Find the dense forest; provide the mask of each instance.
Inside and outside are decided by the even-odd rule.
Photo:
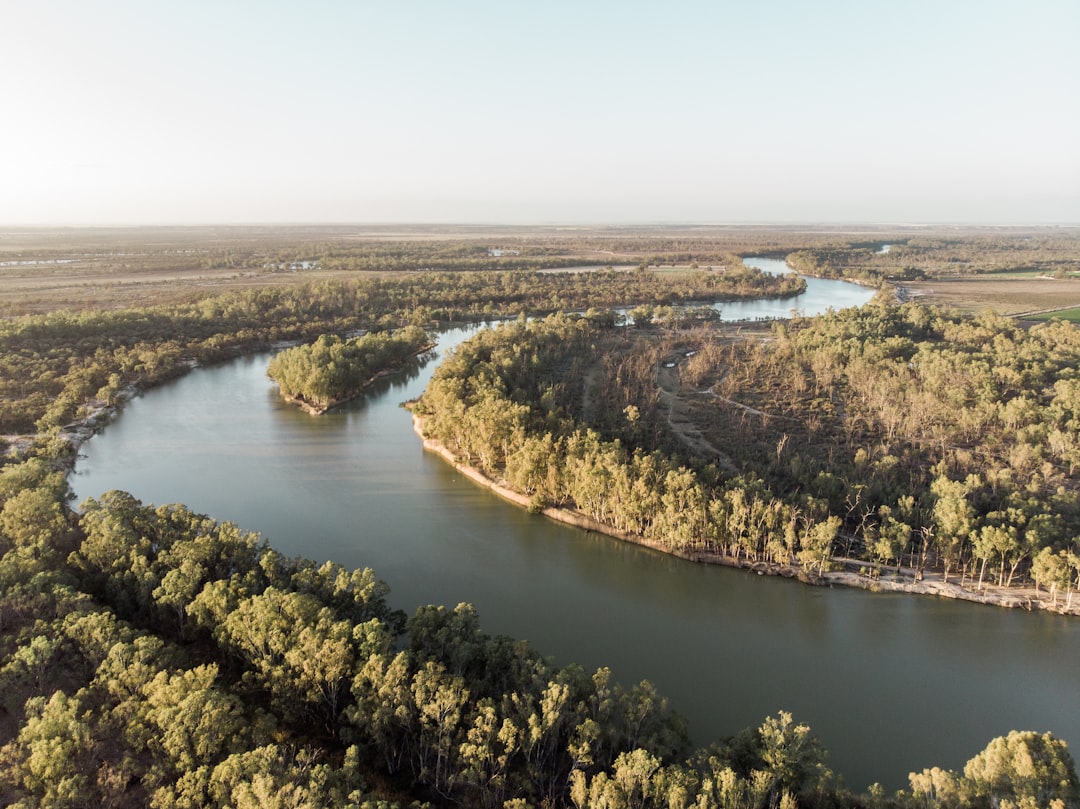
[[[39,457],[0,471],[0,803],[21,807],[354,807],[435,806],[720,809],[779,807],[1080,807],[1080,784],[1066,745],[1048,735],[1016,731],[993,741],[959,772],[930,769],[912,776],[910,791],[887,795],[878,787],[854,796],[828,771],[824,750],[807,727],[785,712],[701,750],[689,747],[685,723],[648,682],[623,688],[606,669],[556,668],[521,641],[485,635],[471,606],[419,608],[409,619],[386,606],[387,587],[371,572],[280,556],[258,537],[177,505],[150,507],[121,492],[110,492],[70,512],[64,475]]]
[[[642,300],[667,305],[697,301],[795,295],[806,285],[798,276],[774,277],[742,266],[723,272],[598,272],[585,274],[497,273],[418,273],[395,278],[372,278],[236,291],[187,303],[109,311],[60,311],[0,321],[0,435],[58,429],[74,421],[94,399],[107,405],[119,399],[127,387],[152,385],[188,371],[193,363],[206,363],[289,340],[313,340],[321,334],[452,321],[471,321],[599,305],[612,307]]]
[[[519,321],[476,336],[440,366],[415,410],[425,418],[423,429],[463,461],[531,498],[536,510],[551,506],[579,511],[618,534],[629,534],[682,554],[799,567],[804,576],[828,571],[837,557],[858,560],[866,572],[910,567],[918,579],[931,569],[981,588],[989,579],[1001,588],[1032,580],[1068,606],[1080,582],[1080,444],[1080,414],[1076,370],[1080,362],[1080,330],[1058,321],[1026,329],[995,315],[961,318],[909,303],[901,307],[869,306],[776,326],[768,339],[732,339],[727,332],[699,328],[663,343],[598,317],[553,316],[539,322]],[[658,366],[677,341],[682,375],[695,394],[691,407],[713,452],[695,455],[672,438],[656,379]]]
[[[370,332],[362,336],[346,340],[334,335],[322,335],[313,343],[285,349],[272,357],[267,370],[268,376],[279,385],[280,392],[287,399],[297,401],[314,413],[322,413],[334,405],[356,396],[363,388],[380,375],[400,366],[405,360],[433,347],[435,343],[421,326],[414,325],[392,332]]]
[[[801,248],[879,251],[879,244],[787,233],[724,236],[610,234],[573,243],[577,264],[632,263],[636,271],[553,274],[492,271],[495,266],[568,266],[565,236],[523,245],[518,233],[408,247],[407,273],[244,289],[156,306],[56,310],[0,322],[0,551],[0,804],[22,807],[357,807],[436,806],[702,809],[1080,807],[1076,765],[1062,741],[1024,730],[993,740],[959,771],[925,769],[904,792],[854,794],[829,771],[826,753],[809,728],[784,712],[700,750],[690,747],[685,723],[648,682],[622,686],[610,671],[555,666],[521,640],[486,635],[472,606],[422,607],[410,617],[388,608],[388,588],[373,572],[282,557],[262,538],[179,505],[148,505],[113,491],[73,508],[66,477],[74,429],[137,391],[205,364],[284,341],[313,341],[320,335],[522,316],[480,336],[448,359],[417,407],[431,431],[469,463],[527,493],[536,508],[570,504],[618,530],[689,550],[798,565],[813,575],[830,567],[839,551],[878,571],[947,569],[953,578],[1017,583],[1031,576],[1064,603],[1076,589],[1076,333],[1058,323],[1025,330],[990,316],[963,318],[917,307],[875,307],[753,332],[749,341],[715,329],[696,302],[798,293],[799,277],[774,278],[745,268],[733,253],[785,255]],[[346,271],[389,268],[378,244],[343,248],[337,235],[315,230],[302,242],[178,240],[152,252],[152,262],[91,233],[80,257],[58,249],[44,261],[103,263],[141,272],[195,262],[303,277],[305,265],[338,261]],[[691,445],[671,431],[671,388],[682,387],[704,439]],[[42,259],[40,251],[12,256],[11,272]],[[608,306],[636,305],[629,327]],[[414,272],[482,265],[483,272]],[[1056,242],[1044,234],[1036,250],[1053,252]],[[659,273],[649,266],[699,264]]]
[[[711,390],[714,395],[697,399],[707,434],[720,441],[738,431],[740,441],[723,443],[742,468],[753,469],[783,498],[813,498],[844,519],[844,550],[885,565],[936,566],[949,575],[982,583],[992,577],[1000,587],[1030,577],[1051,591],[1072,594],[1080,571],[1080,403],[1077,370],[1080,359],[1080,329],[1059,321],[1027,327],[990,313],[964,317],[908,303],[900,307],[871,306],[776,327],[774,340],[716,345],[686,361],[686,375],[696,390]]]

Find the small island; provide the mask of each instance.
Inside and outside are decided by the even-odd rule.
[[[431,349],[436,344],[421,326],[410,326],[393,332],[370,332],[360,337],[347,340],[335,335],[323,334],[313,343],[287,349],[274,356],[268,365],[267,374],[278,385],[283,397],[313,415],[320,415],[337,405],[356,397],[374,380],[398,368],[408,359]]]

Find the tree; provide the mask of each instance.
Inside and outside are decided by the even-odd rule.
[[[6,499],[0,512],[0,534],[15,546],[30,549],[42,556],[66,550],[72,535],[63,503],[57,499],[54,492],[47,488],[26,488]]]
[[[150,738],[151,744],[161,750],[178,775],[205,765],[211,765],[236,749],[246,747],[251,733],[251,725],[238,696],[221,691],[216,685],[217,669],[216,665],[208,665],[170,675],[163,671],[144,687],[147,720],[156,731]]]
[[[416,736],[418,724],[411,688],[411,661],[408,653],[403,651],[391,657],[386,652],[372,655],[359,666],[351,685],[352,704],[346,708],[345,716],[351,727],[355,728],[361,740],[383,758],[388,773],[394,774],[408,764],[407,759]]]
[[[998,580],[999,587],[1004,584],[1005,567],[1010,554],[1015,553],[1019,548],[1016,528],[1008,525],[987,525],[982,526],[976,535],[973,544],[973,555],[981,561],[979,580],[979,588],[983,586],[985,571],[988,563],[996,558],[1000,561],[1000,568]]]
[[[1051,547],[1045,547],[1032,559],[1032,574],[1037,586],[1045,586],[1051,595],[1052,603],[1056,604],[1059,589],[1064,589],[1068,594],[1070,603],[1072,593],[1071,589],[1072,571],[1069,565],[1068,554],[1064,551],[1055,552]]]
[[[230,612],[218,629],[218,637],[251,664],[253,677],[271,693],[275,704],[286,718],[297,719],[309,711],[321,717],[331,732],[336,732],[343,691],[351,674],[355,658],[352,623],[346,620],[336,620],[332,610],[325,607],[312,595],[285,592],[269,586],[262,593],[246,599]]]
[[[810,570],[817,566],[819,575],[824,573],[832,554],[832,548],[842,523],[840,518],[835,515],[830,515],[825,520],[817,522],[811,525],[804,535],[802,541],[802,550],[798,553],[800,562]]]
[[[947,584],[950,571],[959,561],[964,545],[974,533],[975,512],[968,499],[968,495],[978,484],[978,478],[970,475],[965,482],[955,481],[943,475],[939,475],[932,483],[930,488],[934,496],[934,503],[932,513],[936,530],[934,535],[935,547],[944,569],[944,579]]]
[[[459,727],[469,698],[469,692],[462,677],[449,674],[440,663],[428,661],[414,675],[411,688],[419,722],[419,732],[416,752],[419,778],[431,784],[442,794],[447,795],[452,774],[456,771],[454,751]]]
[[[1012,731],[1007,736],[993,739],[986,749],[965,764],[964,775],[973,796],[989,801],[992,806],[1005,806],[1007,801],[1018,807],[1080,807],[1080,788],[1075,763],[1068,751],[1065,743],[1048,733],[1040,734],[1030,731]]]
[[[761,761],[772,782],[769,789],[774,801],[778,801],[784,792],[817,797],[827,788],[832,773],[824,765],[824,752],[807,725],[795,723],[791,714],[783,711],[772,717],[767,717],[757,732]]]
[[[89,760],[92,739],[90,726],[81,719],[78,701],[70,698],[63,691],[57,691],[47,700],[42,697],[31,698],[26,707],[27,719],[18,735],[18,745],[25,752],[19,776],[22,786],[46,806],[55,807],[81,807],[90,790],[90,774],[93,770]]]
[[[509,777],[512,759],[519,750],[522,731],[510,718],[501,718],[491,698],[479,701],[473,713],[473,720],[459,749],[460,760],[459,769],[456,779],[460,784],[474,787],[479,794],[482,805],[486,807],[501,807],[510,788]]]

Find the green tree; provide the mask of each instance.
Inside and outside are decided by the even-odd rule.
[[[1032,575],[1037,585],[1045,586],[1051,594],[1052,603],[1056,604],[1059,590],[1064,589],[1068,595],[1067,607],[1071,600],[1072,592],[1071,588],[1072,574],[1067,553],[1063,551],[1055,552],[1051,547],[1044,547],[1034,558],[1032,562]]]
[[[934,496],[934,501],[932,514],[935,526],[934,544],[944,569],[944,581],[948,582],[949,573],[959,562],[965,544],[974,533],[975,512],[968,498],[970,493],[980,483],[976,477],[970,476],[963,482],[952,480],[944,476],[939,476],[932,483],[930,488]]]
[[[1007,736],[994,739],[987,748],[965,764],[964,775],[970,790],[977,799],[987,800],[992,806],[1005,806],[1007,801],[1020,809],[1055,806],[1072,807],[1080,806],[1080,788],[1075,765],[1065,743],[1049,734],[1040,734],[1030,731],[1012,731]]]
[[[90,791],[90,775],[93,770],[89,758],[92,745],[91,727],[80,717],[79,702],[58,690],[47,700],[42,697],[31,698],[26,707],[26,720],[18,735],[18,745],[25,752],[18,778],[25,789],[41,801],[41,805],[53,807],[81,807]]]
[[[72,534],[63,502],[57,499],[55,492],[47,488],[26,488],[6,498],[0,511],[0,534],[15,546],[32,550],[38,554],[46,556],[55,553],[68,551]]]
[[[832,776],[824,762],[825,756],[820,744],[807,725],[795,723],[791,714],[787,712],[781,712],[775,716],[767,718],[757,731],[761,760],[772,782],[769,788],[772,802],[779,801],[784,792],[802,796],[814,801],[820,800],[829,786]]]
[[[819,575],[824,573],[832,555],[832,549],[842,523],[841,519],[834,515],[830,515],[825,520],[814,523],[808,529],[802,539],[802,549],[798,554],[800,562],[809,569],[818,568]]]

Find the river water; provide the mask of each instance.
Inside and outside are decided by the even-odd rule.
[[[438,359],[381,381],[368,395],[317,419],[283,403],[265,374],[269,355],[263,354],[196,371],[131,401],[120,418],[85,444],[71,482],[80,500],[113,489],[127,490],[146,503],[176,502],[261,533],[282,553],[372,568],[391,586],[391,603],[410,612],[420,604],[474,603],[487,632],[523,638],[561,665],[609,666],[624,684],[648,678],[689,718],[695,742],[708,743],[785,709],[812,727],[830,753],[829,764],[856,790],[878,780],[891,789],[905,787],[907,772],[929,766],[959,767],[994,737],[1014,729],[1051,730],[1080,752],[1080,622],[1059,616],[1025,613],[931,598],[817,588],[731,569],[700,566],[530,515],[464,479],[440,459],[423,451],[401,402],[421,394]],[[809,279],[809,291],[798,299],[722,305],[725,320],[813,313],[865,302],[874,291],[839,282]],[[480,326],[441,334],[441,353]],[[784,263],[758,259],[759,266],[781,272]]]

